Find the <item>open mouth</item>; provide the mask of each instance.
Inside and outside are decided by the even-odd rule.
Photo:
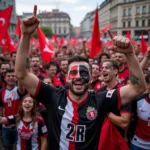
[[[77,82],[73,83],[73,85],[76,90],[82,90],[84,85],[84,83],[82,82]]]
[[[74,85],[79,86],[83,86],[85,84],[81,83],[74,83]]]
[[[103,77],[108,77],[108,74],[103,74]]]
[[[29,106],[24,106],[25,109],[29,109],[31,107]]]

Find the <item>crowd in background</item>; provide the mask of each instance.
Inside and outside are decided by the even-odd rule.
[[[35,43],[31,43],[30,47],[30,51],[29,58],[27,62],[27,68],[41,80],[48,84],[57,88],[64,86],[67,90],[66,76],[68,68],[68,59],[75,55],[79,55],[88,58],[91,69],[91,75],[92,75],[89,87],[89,91],[101,92],[112,89],[122,87],[130,82],[130,76],[126,59],[125,55],[120,53],[116,53],[112,51],[107,49],[107,47],[103,46],[99,54],[96,55],[94,59],[89,57],[90,49],[88,45],[86,40],[83,41],[75,45],[65,45],[61,46],[58,44],[54,44],[54,53],[52,58],[49,63],[45,63],[42,59],[39,47],[35,47]],[[109,115],[106,118],[113,123],[127,144],[134,149],[132,146],[136,146],[142,149],[139,150],[150,149],[150,111],[147,115],[146,112],[145,107],[150,110],[150,98],[149,94],[150,86],[150,48],[148,48],[146,53],[142,54],[140,50],[140,45],[135,45],[134,50],[141,67],[144,73],[148,89],[142,94],[146,94],[136,100],[131,104],[125,106],[113,113]],[[27,89],[24,89],[24,87],[18,83],[14,73],[15,66],[16,52],[8,53],[3,53],[1,48],[0,57],[0,105],[1,109],[0,114],[3,117],[14,116],[21,113],[19,109],[21,105],[24,112],[27,108],[22,106],[25,100],[30,102],[34,99],[29,96],[23,96],[27,94]],[[45,107],[39,103],[35,104],[38,112],[42,115],[36,120],[38,123],[38,137],[46,137],[47,139],[47,134],[45,124],[47,124],[47,111]],[[9,136],[8,138],[6,129],[13,128],[10,124],[8,125],[3,125],[1,130],[2,132],[2,140],[4,148],[10,150],[10,145],[14,144],[15,137]],[[103,66],[103,63],[109,61],[113,61],[115,69],[117,69],[116,77],[116,81],[112,83],[112,76],[109,68]],[[4,122],[13,122],[15,117],[6,119]],[[46,148],[45,138],[41,138],[41,142]],[[149,114],[149,120],[147,121],[143,119],[143,118]],[[144,98],[147,100],[141,103],[138,101]],[[18,121],[19,127],[23,124]],[[145,127],[145,131],[140,131]],[[22,98],[23,102],[19,103]]]

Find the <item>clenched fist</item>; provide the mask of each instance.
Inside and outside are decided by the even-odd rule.
[[[108,47],[108,50],[113,50],[115,52],[124,53],[125,54],[129,53],[133,53],[133,48],[131,43],[129,39],[125,37],[121,36],[115,36],[115,38],[111,31],[108,31],[108,33],[113,42],[113,45]]]

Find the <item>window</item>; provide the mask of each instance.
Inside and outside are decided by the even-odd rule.
[[[123,22],[123,28],[125,28],[125,22]]]
[[[128,2],[126,1],[128,0],[124,0],[124,3]]]
[[[57,27],[55,23],[54,26],[55,33],[57,33]]]
[[[136,7],[136,14],[140,14],[140,7]]]
[[[143,6],[142,13],[145,14],[146,12],[146,6]]]
[[[128,16],[131,16],[131,8],[128,8]]]
[[[64,33],[66,33],[66,27],[64,27]]]
[[[126,9],[123,9],[123,16],[126,16]]]
[[[145,20],[142,20],[142,27],[146,26],[145,25]]]
[[[150,12],[150,4],[149,6],[149,14]]]
[[[139,25],[139,21],[137,19],[136,21],[136,27],[140,26]]]
[[[150,18],[148,21],[148,26],[150,26]]]
[[[128,27],[132,26],[131,25],[131,22],[129,20],[128,22]]]
[[[61,34],[61,27],[59,27],[59,34]]]
[[[6,2],[4,0],[3,4],[5,8],[6,5]]]

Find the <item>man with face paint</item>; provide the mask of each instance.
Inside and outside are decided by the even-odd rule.
[[[34,96],[37,100],[45,105],[48,111],[49,118],[47,127],[49,136],[48,139],[49,149],[58,150],[58,149],[73,150],[95,150],[98,148],[99,136],[100,131],[105,117],[107,113],[129,102],[146,89],[144,77],[137,61],[130,42],[127,38],[120,36],[115,36],[114,38],[111,32],[108,33],[113,41],[113,45],[107,49],[109,49],[123,53],[125,53],[131,70],[133,71],[131,78],[132,78],[132,82],[126,86],[122,87],[119,89],[101,93],[97,94],[92,92],[88,92],[88,86],[91,76],[90,67],[87,59],[83,57],[79,56],[75,56],[69,59],[68,64],[68,71],[66,79],[69,84],[69,91],[62,87],[58,88],[55,88],[41,81],[34,75],[26,70],[26,60],[28,56],[29,51],[29,45],[31,34],[35,31],[38,26],[39,22],[36,16],[37,7],[35,5],[33,15],[29,18],[24,19],[22,23],[22,36],[20,40],[20,44],[17,52],[16,63],[15,69],[18,80],[23,84],[30,94]]]
[[[80,96],[81,96],[86,93],[88,89],[88,85],[90,80],[90,71],[89,66],[86,65],[88,64],[73,63],[74,64],[70,65],[68,73],[68,77],[67,79],[70,91],[74,94]]]

